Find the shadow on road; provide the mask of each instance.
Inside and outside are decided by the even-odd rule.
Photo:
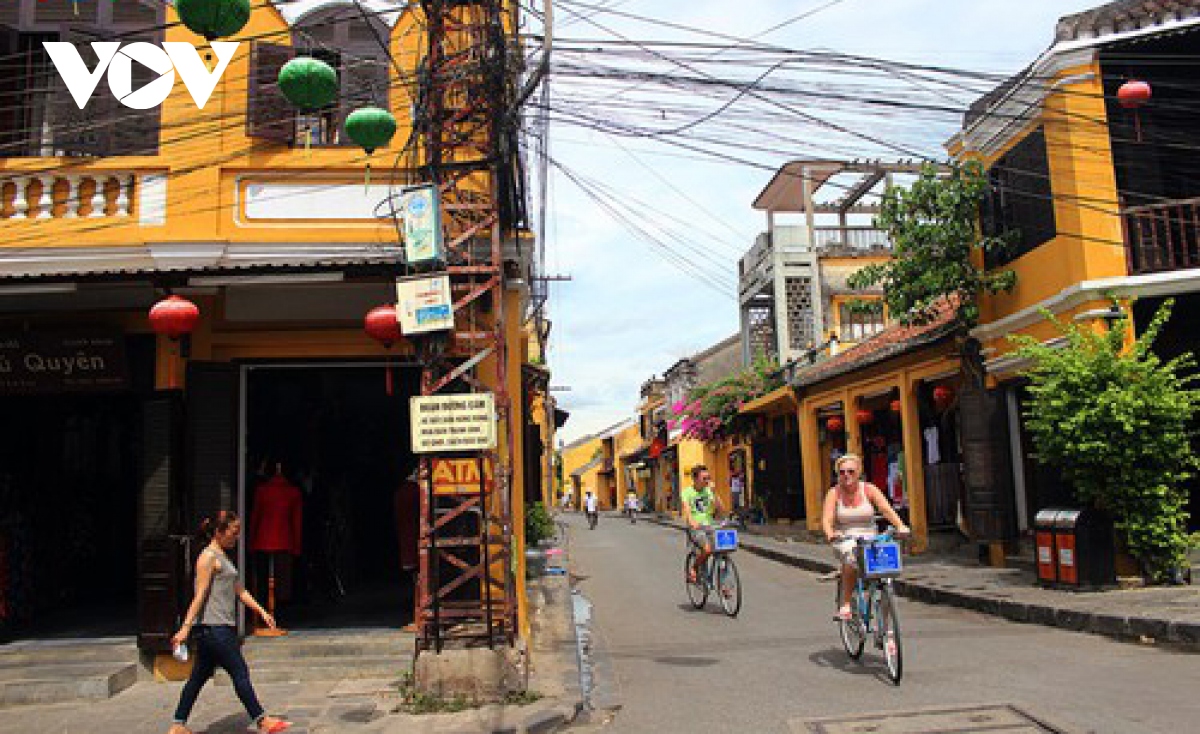
[[[653,662],[666,665],[685,667],[706,667],[716,665],[721,661],[715,658],[692,656],[668,656],[651,658]]]
[[[833,647],[812,653],[809,658],[817,667],[831,668],[841,672],[861,676],[868,676],[873,677],[890,686],[891,682],[887,677],[886,669],[878,665],[874,665],[863,657],[858,661],[851,660],[843,649]]]

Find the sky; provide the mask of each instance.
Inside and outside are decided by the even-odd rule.
[[[811,150],[839,149],[828,129],[799,124],[795,131],[811,145],[781,145],[776,156],[772,151],[773,140],[748,129],[727,151],[745,146],[763,166],[704,160],[654,138],[616,136],[556,120],[549,125],[550,155],[557,164],[549,178],[545,230],[546,272],[571,277],[569,282],[552,284],[548,312],[553,325],[548,361],[559,405],[572,415],[558,436],[567,443],[635,415],[640,385],[680,360],[738,331],[737,261],[766,227],[765,215],[750,206],[775,169]],[[623,37],[628,41],[684,41],[712,43],[713,39],[616,15],[626,13],[793,49],[815,49],[1008,75],[1023,69],[1051,44],[1057,18],[1102,4],[1094,0],[790,0],[574,0],[555,3],[555,43],[571,49],[571,40]],[[900,110],[885,118],[826,107],[811,114],[836,120],[861,136],[851,152],[868,152],[861,138],[878,132],[934,157],[945,156],[939,145],[959,130],[957,113],[915,118]],[[704,247],[705,268],[719,283],[702,281],[664,256],[662,246],[620,223],[564,173],[609,189],[643,225],[671,229],[679,252],[692,245]],[[695,101],[695,107],[730,115],[750,101],[727,93]],[[560,78],[551,72],[552,100],[587,97],[585,80]],[[676,94],[662,99],[662,125],[693,124],[695,115],[675,115],[679,107],[692,105]],[[592,94],[591,118],[603,118],[629,95],[611,87],[606,94]],[[826,74],[826,89],[851,88],[852,79]],[[940,95],[959,108],[977,94],[945,94]],[[812,15],[765,35],[760,33],[810,10]],[[874,157],[897,158],[896,150],[882,150]],[[571,62],[570,54],[551,56],[558,62]],[[597,12],[598,5],[616,12]]]

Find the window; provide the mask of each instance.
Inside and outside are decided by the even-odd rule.
[[[1057,234],[1046,142],[1043,129],[1038,128],[996,162],[989,171],[990,190],[982,205],[981,222],[983,233],[992,237],[1008,232],[1014,233],[1011,246],[1004,251],[989,251],[986,264],[989,268],[1001,266],[1021,256],[1053,238]]]
[[[370,105],[389,108],[390,62],[383,48],[389,37],[388,29],[376,19],[368,26],[353,7],[337,7],[311,13],[296,24],[292,46],[259,42],[253,43],[251,81],[248,92],[247,131],[250,136],[285,143],[307,143],[314,146],[354,145],[345,134],[344,123],[347,116],[357,108]],[[279,91],[277,85],[278,70],[296,55],[310,55],[327,63],[337,71],[340,87],[338,98],[323,110],[299,112],[291,106]]]
[[[136,110],[124,107],[114,97],[108,85],[102,81],[83,110],[77,106],[44,49],[43,42],[64,41],[74,43],[90,69],[97,63],[90,42],[107,40],[160,42],[163,7],[153,0],[134,0],[122,3],[80,3],[77,12],[72,3],[39,3],[34,0],[21,0],[5,3],[0,23],[0,157],[47,156],[112,156],[154,154],[159,147],[160,109]],[[134,89],[154,80],[155,72],[139,64],[133,64]]]
[[[881,331],[885,325],[885,321],[882,304],[878,302],[871,302],[874,307],[869,310],[863,310],[856,308],[854,304],[843,302],[838,305],[839,331],[839,340],[846,342],[856,342],[861,341]]]

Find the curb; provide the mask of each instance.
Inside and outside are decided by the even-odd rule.
[[[1178,622],[1156,617],[1126,616],[1109,612],[1093,612],[1043,604],[1022,602],[969,593],[959,590],[898,579],[893,586],[902,597],[929,604],[959,607],[1020,623],[1035,624],[1077,632],[1085,632],[1123,641],[1143,641],[1175,646],[1183,651],[1200,653],[1200,623]],[[754,555],[815,573],[829,573],[836,570],[836,564],[791,554],[779,549],[760,545],[753,535],[743,534],[739,541],[741,548]],[[651,517],[649,521],[663,526],[677,528],[682,527],[673,520]]]

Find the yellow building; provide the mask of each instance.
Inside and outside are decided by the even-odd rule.
[[[9,621],[38,635],[36,620],[50,603],[139,610],[115,623],[137,630],[144,650],[162,652],[188,592],[184,539],[203,516],[222,508],[240,511],[251,535],[238,560],[259,592],[256,485],[277,461],[303,493],[304,536],[294,541],[309,582],[339,578],[349,592],[393,600],[365,608],[368,620],[397,628],[413,617],[416,509],[402,487],[417,463],[410,447],[409,398],[421,392],[421,367],[407,338],[383,345],[363,334],[364,317],[373,307],[397,302],[397,277],[409,274],[392,213],[400,187],[421,181],[418,152],[407,145],[417,90],[414,80],[425,25],[414,10],[363,15],[341,3],[319,3],[299,17],[285,3],[256,2],[248,25],[230,40],[239,44],[202,110],[179,79],[160,107],[131,110],[102,82],[81,111],[49,63],[43,40],[74,41],[86,57],[90,40],[180,42],[203,48],[206,42],[177,23],[171,5],[154,0],[78,3],[11,0],[0,6],[1,56],[26,60],[0,80],[8,104],[0,120],[0,400],[4,421],[0,476],[16,497],[9,507],[38,538],[70,532],[72,543],[34,543],[40,554],[23,560],[38,572]],[[491,511],[507,505],[514,530],[515,584],[523,628],[523,498],[541,490],[526,487],[525,439],[535,425],[548,451],[554,419],[542,374],[521,369],[528,356],[521,339],[531,277],[527,248],[503,246],[506,288],[485,303],[455,286],[454,297],[482,335],[494,326],[508,351],[504,365],[486,354],[474,371],[481,385],[495,390],[504,373],[513,433],[497,439],[512,468],[508,496],[489,495]],[[316,112],[298,112],[282,99],[275,80],[283,63],[308,52],[330,63],[340,75],[336,102]],[[343,124],[348,113],[369,103],[390,109],[400,123],[395,139],[369,155],[348,141]],[[168,294],[188,299],[200,310],[194,332],[180,340],[153,333],[147,311]],[[281,601],[280,622],[317,624]],[[134,65],[134,88],[151,81],[149,67]],[[94,29],[87,38],[64,29],[66,22]],[[445,357],[461,362],[461,344],[451,344]],[[535,392],[541,419],[527,416]]]

